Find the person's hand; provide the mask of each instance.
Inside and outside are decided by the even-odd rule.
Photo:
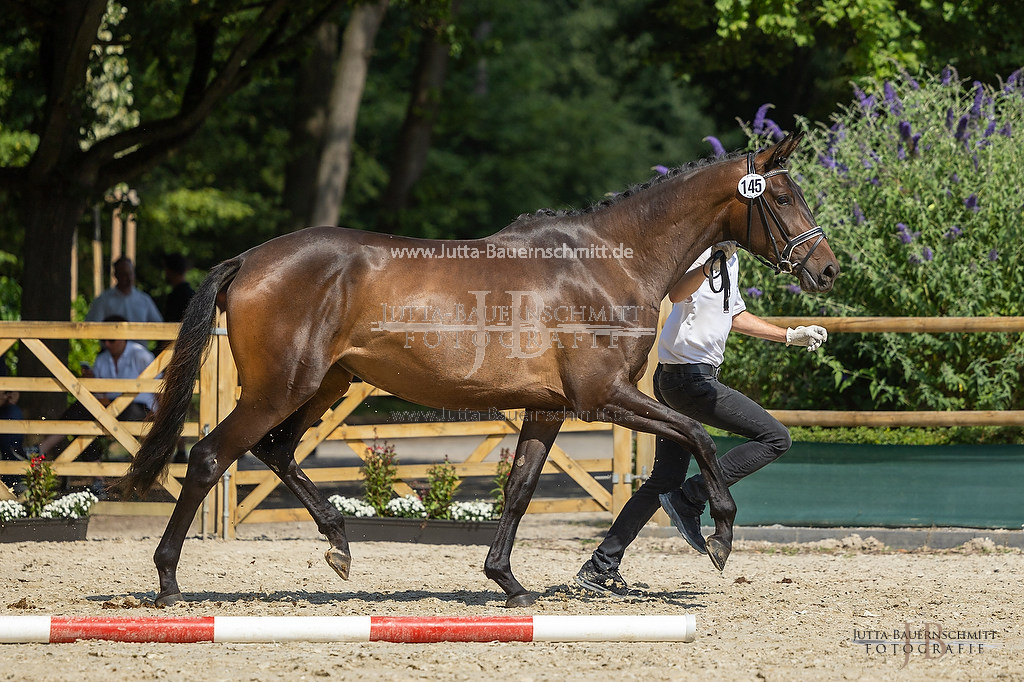
[[[721,242],[713,246],[711,251],[714,253],[720,250],[724,252],[727,262],[738,251],[738,243],[734,241],[727,241],[725,242]]]
[[[794,345],[807,347],[808,351],[814,351],[827,340],[827,331],[824,327],[817,325],[811,325],[807,326],[799,326],[795,328],[787,328],[786,337],[786,346]]]

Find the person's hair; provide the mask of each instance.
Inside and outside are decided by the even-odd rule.
[[[186,258],[181,252],[176,252],[174,253],[169,253],[164,256],[164,267],[173,272],[179,274],[184,275],[188,269],[188,263]]]

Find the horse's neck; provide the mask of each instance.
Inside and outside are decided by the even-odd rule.
[[[645,290],[660,301],[703,251],[723,239],[723,232],[736,186],[726,177],[730,172],[725,163],[718,163],[660,182],[593,214],[594,229],[606,242],[616,246],[621,244],[632,249],[632,258],[623,259],[623,266]]]

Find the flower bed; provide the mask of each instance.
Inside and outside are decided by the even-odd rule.
[[[511,468],[511,453],[503,450],[494,482],[493,501],[453,501],[452,497],[459,484],[455,469],[447,460],[428,469],[427,487],[418,495],[394,496],[396,461],[394,445],[375,443],[369,448],[362,472],[364,477],[364,498],[357,498],[334,495],[328,499],[345,517],[346,532],[350,540],[417,542],[437,544],[490,544],[493,540],[504,500],[504,486]]]
[[[55,499],[56,479],[49,464],[40,456],[33,459],[25,476],[25,492],[23,498],[18,500],[0,500],[0,542],[47,541],[64,541],[85,540],[87,531],[89,513],[98,499],[92,492],[86,491],[77,492]]]

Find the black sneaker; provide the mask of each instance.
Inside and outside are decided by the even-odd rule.
[[[662,493],[659,497],[662,507],[682,536],[693,549],[703,554],[707,554],[706,543],[701,531],[700,518],[700,511],[695,512],[692,504],[685,498],[681,489],[677,489],[667,493]]]
[[[643,595],[642,591],[629,588],[627,584],[617,570],[601,571],[596,567],[592,559],[584,564],[575,577],[576,584],[586,589],[602,594],[607,594],[626,597],[633,597]]]

